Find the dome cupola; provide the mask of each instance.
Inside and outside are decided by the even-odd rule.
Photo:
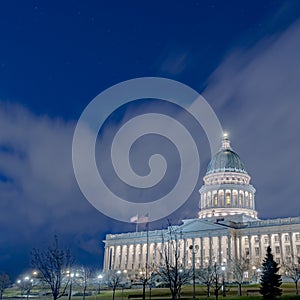
[[[247,172],[244,163],[236,152],[231,148],[229,139],[227,134],[224,134],[221,148],[218,153],[215,154],[208,165],[206,174],[204,178],[204,185],[201,187],[200,192],[201,196],[199,205],[200,207],[199,218],[203,218],[215,216],[222,216],[240,214],[244,214],[257,219],[257,213],[255,210],[255,204],[254,199],[255,189],[250,183],[250,177]]]

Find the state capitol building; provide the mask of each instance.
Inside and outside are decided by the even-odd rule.
[[[183,224],[171,227],[176,233],[180,243],[178,243],[181,267],[192,268],[192,260],[194,255],[195,268],[205,267],[210,261],[225,266],[235,259],[245,258],[249,260],[252,270],[259,267],[266,253],[266,249],[269,244],[275,259],[279,264],[292,262],[300,256],[300,217],[294,217],[264,220],[259,220],[255,205],[255,189],[251,184],[251,179],[247,172],[243,162],[237,153],[232,150],[228,137],[224,135],[221,148],[214,156],[208,165],[206,174],[203,179],[204,183],[200,190],[199,212],[198,218],[183,220]],[[149,267],[154,267],[160,264],[162,258],[161,254],[170,242],[169,229],[106,235],[103,272],[126,270],[129,276],[136,274],[145,268],[146,262]],[[190,250],[194,248],[194,253]]]

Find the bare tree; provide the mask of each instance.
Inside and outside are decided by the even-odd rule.
[[[27,275],[23,280],[19,280],[18,279],[17,284],[21,291],[21,296],[26,295],[26,299],[28,300],[29,296],[31,291],[34,286],[37,286],[38,282],[33,279],[34,278],[29,278]]]
[[[248,258],[242,257],[240,258],[239,258],[232,260],[230,264],[231,266],[231,271],[233,276],[233,280],[238,286],[238,296],[242,296],[242,286],[245,281],[245,273],[249,271],[250,263]]]
[[[71,267],[74,262],[74,259],[71,255],[69,249],[60,249],[58,241],[58,237],[55,235],[52,243],[47,249],[43,250],[37,249],[33,249],[31,256],[31,262],[34,268],[38,269],[41,274],[42,280],[50,287],[52,294],[54,300],[55,300],[63,296],[68,286],[70,281],[70,277],[67,272]]]
[[[10,283],[10,281],[9,277],[6,273],[2,273],[1,275],[0,273],[0,300],[2,300],[3,293],[5,289],[9,287]]]
[[[215,272],[214,273],[214,268],[210,262],[208,265],[198,270],[197,269],[196,276],[200,282],[207,287],[207,297],[210,297],[211,294],[210,291],[211,286],[214,280]]]
[[[192,275],[191,270],[184,269],[181,264],[180,257],[180,250],[178,237],[178,233],[169,225],[169,236],[167,244],[168,245],[164,245],[163,253],[161,253],[162,261],[161,265],[158,267],[157,271],[158,275],[162,278],[162,280],[168,283],[170,291],[172,295],[172,299],[180,299],[182,285],[186,283],[191,279]]]
[[[79,270],[79,275],[77,279],[77,283],[83,288],[83,295],[82,300],[85,300],[86,292],[88,286],[89,280],[91,277],[92,273],[90,268],[82,266]]]
[[[108,278],[107,285],[111,288],[113,293],[112,295],[112,299],[114,300],[115,298],[115,292],[117,288],[120,284],[122,280],[122,273],[121,271],[117,271],[117,272],[109,274],[108,273]]]
[[[296,292],[297,296],[299,294],[298,283],[300,279],[300,257],[297,257],[297,264],[293,258],[292,262],[286,262],[283,264],[283,268],[286,276],[290,278],[294,281],[295,285]]]

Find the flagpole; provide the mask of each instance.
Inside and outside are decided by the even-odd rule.
[[[147,222],[146,225],[147,232],[145,233],[147,234],[146,237],[147,237],[146,246],[147,247],[146,250],[146,278],[147,280],[148,272],[148,265],[149,253],[148,255],[149,249],[149,222]]]

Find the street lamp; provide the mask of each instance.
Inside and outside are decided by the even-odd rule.
[[[99,279],[99,283],[98,294],[100,294],[101,286],[101,281],[103,277],[104,276],[100,274],[100,276],[99,274],[97,278]]]
[[[223,266],[221,267],[222,273],[222,296],[225,297],[226,297],[226,293],[225,278],[225,268],[226,270],[225,266]]]
[[[68,299],[71,300],[72,293],[72,289],[73,281],[74,273],[69,273],[69,277],[71,278],[70,281],[69,291],[69,295]]]
[[[193,299],[195,299],[195,255],[198,251],[199,250],[199,246],[197,245],[193,246],[195,245],[190,245],[189,248],[191,250],[192,254],[192,262],[193,278]]]

